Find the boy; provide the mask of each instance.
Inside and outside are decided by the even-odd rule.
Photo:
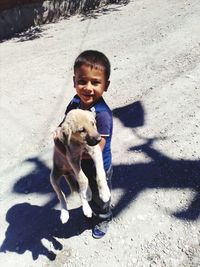
[[[109,79],[110,75],[110,63],[107,57],[101,52],[93,50],[87,50],[80,54],[75,61],[74,66],[74,78],[73,76],[74,87],[76,90],[76,94],[66,109],[65,116],[70,110],[79,108],[89,110],[96,113],[97,129],[102,138],[99,144],[101,148],[103,155],[104,168],[106,173],[107,181],[109,188],[111,189],[112,166],[111,143],[113,122],[112,113],[102,96],[104,92],[106,92],[110,83]],[[93,223],[92,236],[95,238],[102,238],[106,233],[108,229],[108,223],[112,218],[112,214],[110,206],[110,200],[105,204],[100,198],[98,192],[96,180],[96,172],[94,164],[91,158],[86,154],[84,154],[81,165],[84,172],[88,178],[90,187],[92,191],[92,199],[89,203],[92,209],[93,213],[92,221]],[[54,140],[55,144],[59,149],[61,153],[65,153],[65,150],[61,143],[57,137],[56,133],[54,133]]]

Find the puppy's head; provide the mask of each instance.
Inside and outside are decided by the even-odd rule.
[[[74,109],[76,110],[71,110],[67,115],[61,127],[60,134],[60,140],[65,144],[69,144],[71,139],[76,142],[89,144],[87,145],[92,146],[93,146],[99,143],[101,139],[101,137],[98,132],[96,126],[95,113],[89,111],[78,109]]]

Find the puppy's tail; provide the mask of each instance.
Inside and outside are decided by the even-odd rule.
[[[66,173],[65,178],[70,188],[72,194],[73,193],[77,192],[79,191],[79,187],[78,183],[73,175],[69,174],[67,174]]]

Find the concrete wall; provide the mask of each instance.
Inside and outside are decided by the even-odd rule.
[[[15,34],[25,30],[32,26],[40,25],[45,23],[54,22],[61,17],[67,17],[79,13],[85,13],[89,11],[104,5],[112,3],[121,3],[125,4],[129,2],[128,0],[42,0],[9,0],[7,1],[3,0],[0,6],[0,40],[11,37]]]

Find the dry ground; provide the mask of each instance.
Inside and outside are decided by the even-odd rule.
[[[200,267],[200,156],[199,152],[200,118],[200,0],[135,0],[124,6],[110,6],[85,17],[79,16],[31,30],[20,36],[0,44],[0,75],[1,157],[0,172],[1,176],[0,197],[1,208],[0,219],[0,263],[2,267],[13,266],[27,267],[40,266],[76,267],[83,266],[186,267]],[[111,85],[105,97],[114,113],[113,160],[114,170],[112,200],[114,217],[107,235],[101,240],[93,239],[80,209],[80,202],[78,196],[71,197],[66,187],[66,191],[71,216],[70,220],[65,226],[60,224],[57,201],[49,183],[49,172],[51,167],[52,147],[52,131],[62,118],[66,105],[74,94],[72,82],[72,66],[75,58],[83,49],[97,49],[104,52],[110,59],[112,66]]]

